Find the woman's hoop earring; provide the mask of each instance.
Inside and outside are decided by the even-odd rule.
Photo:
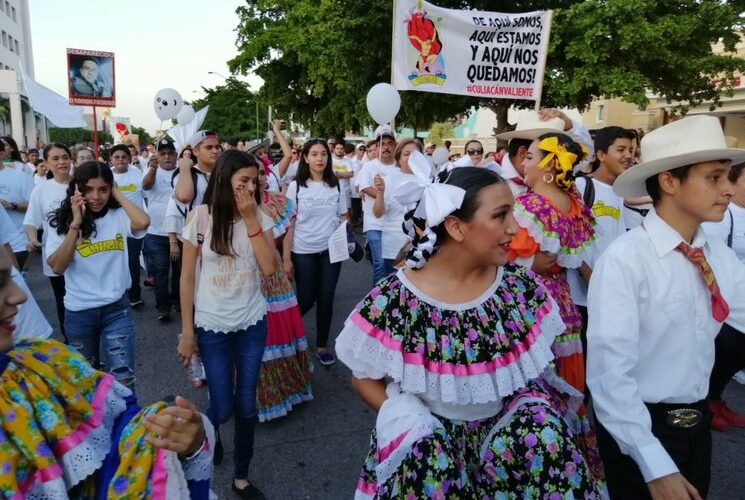
[[[544,182],[548,184],[552,184],[554,182],[555,178],[553,174],[551,173],[545,173],[542,178]]]

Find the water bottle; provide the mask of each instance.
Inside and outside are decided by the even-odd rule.
[[[190,380],[194,387],[201,387],[205,378],[204,368],[198,354],[192,354],[187,372],[189,380]]]

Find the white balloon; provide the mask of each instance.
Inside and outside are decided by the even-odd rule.
[[[170,88],[163,88],[156,93],[153,104],[156,115],[162,120],[168,120],[175,117],[183,107],[183,101],[181,96],[178,91]]]
[[[368,111],[376,123],[380,125],[386,124],[394,119],[400,108],[401,101],[399,93],[394,87],[387,83],[378,83],[369,90],[366,101]]]
[[[183,105],[183,106],[176,116],[179,125],[185,125],[189,123],[193,120],[195,116],[195,112],[192,106],[188,105]]]
[[[432,155],[432,159],[436,166],[439,167],[443,165],[448,162],[449,156],[450,154],[447,148],[443,147],[438,147],[433,151]]]

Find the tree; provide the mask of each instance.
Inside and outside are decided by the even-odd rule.
[[[154,141],[154,139],[144,128],[135,126],[133,124],[132,128],[131,133],[138,135],[140,145],[152,144]]]
[[[219,137],[226,138],[232,137],[244,139],[261,137],[268,128],[268,114],[266,106],[258,101],[258,123],[257,119],[257,95],[249,90],[246,84],[235,78],[231,77],[226,80],[224,85],[213,88],[202,88],[206,95],[201,99],[195,100],[192,105],[196,111],[208,104],[210,107],[202,128],[216,132]]]
[[[50,142],[57,142],[68,145],[73,145],[83,143],[88,143],[93,142],[93,131],[83,128],[67,128],[49,127],[48,132]],[[99,131],[98,134],[99,145],[108,142],[113,143],[113,137],[107,132]]]
[[[730,51],[737,40],[743,1],[695,0],[438,0],[441,7],[509,12],[521,12],[539,9],[555,9],[544,89],[543,105],[585,108],[597,97],[618,97],[644,107],[648,90],[682,103],[681,108],[709,100],[716,102],[724,88],[713,88],[710,81],[745,69],[744,61],[733,55],[712,55],[711,45],[721,39]],[[352,0],[247,0],[247,4],[236,9],[240,20],[237,28],[239,54],[229,62],[230,71],[245,74],[252,70],[266,81],[261,91],[262,99],[317,133],[330,135],[371,123],[365,107],[365,94],[374,83],[390,80],[392,6],[389,0],[356,1]],[[447,120],[480,103],[496,111],[499,131],[508,129],[507,110],[511,105],[532,106],[531,101],[487,100],[411,91],[402,93],[402,107],[396,123],[426,129],[432,122]]]
[[[444,140],[453,136],[454,127],[452,123],[448,122],[436,122],[431,125],[427,138],[427,142],[432,142],[438,146],[442,145]]]

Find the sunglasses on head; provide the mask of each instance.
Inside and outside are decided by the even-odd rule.
[[[467,153],[469,156],[478,155],[483,155],[484,151],[483,147],[479,149],[469,149],[468,148]]]

